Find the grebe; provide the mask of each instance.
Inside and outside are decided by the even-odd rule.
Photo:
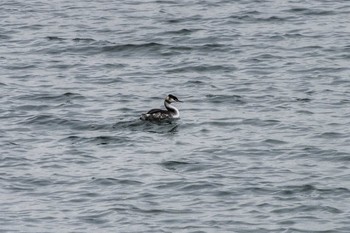
[[[170,94],[165,98],[164,103],[164,105],[166,109],[167,110],[157,109],[152,109],[146,113],[141,115],[140,120],[156,121],[168,119],[176,119],[180,117],[180,115],[179,111],[176,107],[172,106],[171,107],[171,103],[176,102],[182,102],[175,96],[171,94]]]

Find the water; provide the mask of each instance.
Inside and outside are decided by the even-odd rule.
[[[257,1],[146,0],[108,1],[25,0],[0,2],[0,67],[0,105],[0,232],[9,232],[274,232],[278,233],[315,232],[350,233],[350,127],[350,5],[348,1]],[[141,122],[138,118],[141,113],[162,105],[164,97],[171,92],[185,102],[178,105],[182,119],[171,124],[156,124]]]

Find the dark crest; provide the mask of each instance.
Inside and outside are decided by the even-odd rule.
[[[178,101],[178,98],[175,96],[171,94],[168,95],[168,96],[176,101]]]

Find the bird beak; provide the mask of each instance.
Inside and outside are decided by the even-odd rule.
[[[182,102],[184,101],[177,100],[177,102]]]

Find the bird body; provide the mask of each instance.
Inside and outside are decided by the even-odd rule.
[[[164,103],[164,105],[166,109],[167,110],[159,109],[152,109],[146,113],[141,115],[140,119],[142,120],[151,121],[159,121],[167,119],[176,119],[180,117],[180,115],[179,110],[175,107],[171,105],[171,103],[176,102],[182,102],[175,96],[170,94],[165,98]]]

